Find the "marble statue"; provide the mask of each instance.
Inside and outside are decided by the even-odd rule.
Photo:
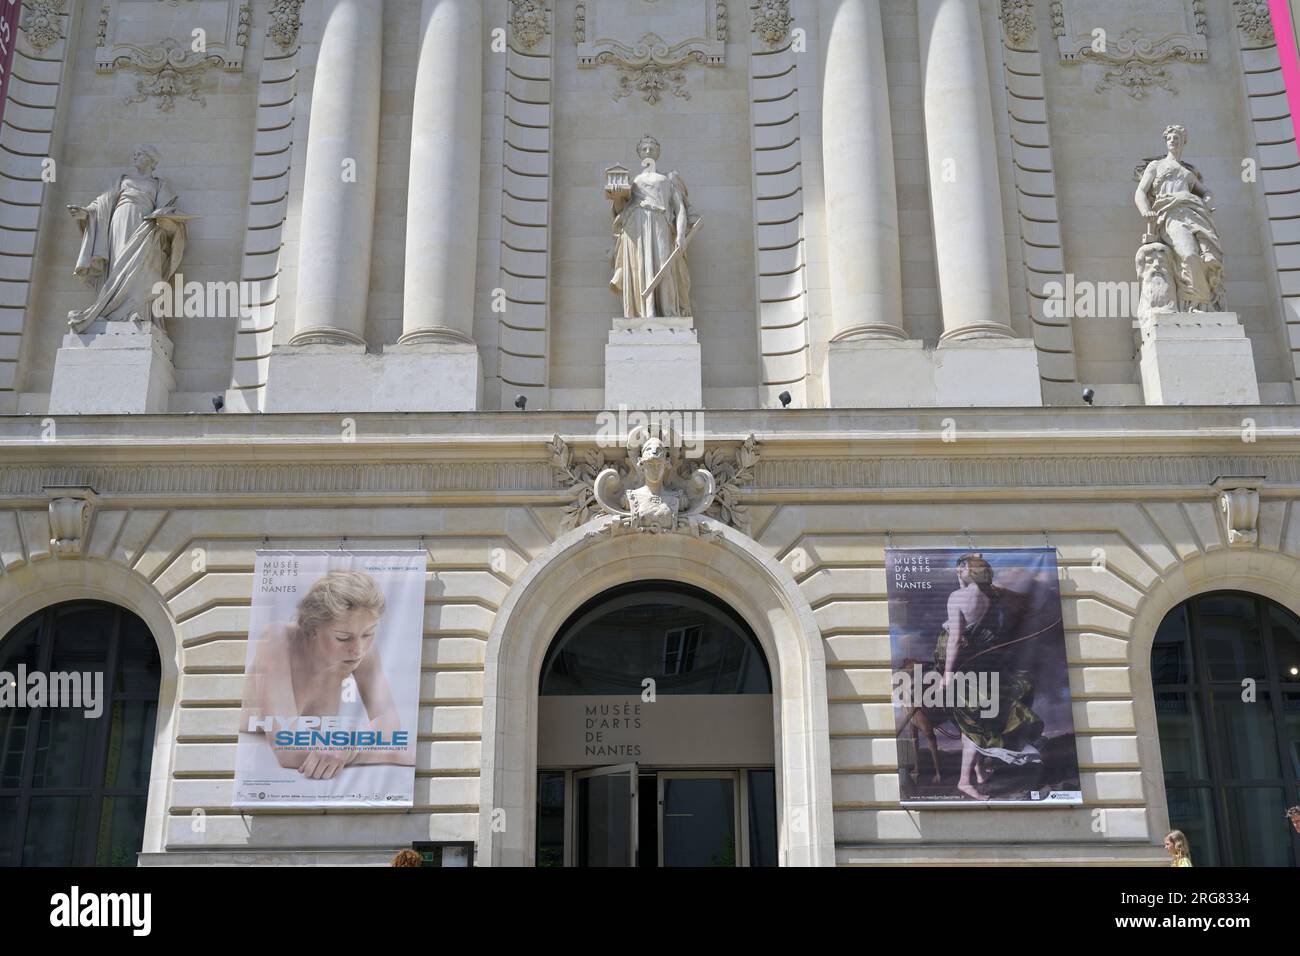
[[[629,455],[636,453],[636,470],[644,481],[640,486],[627,488],[617,468],[606,468],[597,476],[593,487],[595,499],[606,512],[622,518],[621,524],[628,529],[655,533],[679,531],[696,524],[699,516],[712,504],[716,488],[714,476],[708,471],[699,467],[688,479],[680,480],[666,442],[660,437],[650,434],[644,429],[636,429],[628,438]]]
[[[178,196],[154,173],[159,157],[155,147],[138,145],[133,158],[134,169],[120,176],[115,184],[85,207],[70,204],[67,208],[81,228],[81,246],[73,273],[96,288],[96,298],[88,308],[69,312],[68,324],[75,332],[82,333],[98,320],[128,320],[145,326],[153,320],[151,304],[157,296],[156,285],[168,282],[178,270],[186,245],[188,216],[178,213]]]
[[[1143,249],[1154,243],[1163,244],[1169,250],[1177,309],[1154,308],[1155,311],[1202,312],[1224,312],[1223,289],[1223,256],[1221,240],[1212,220],[1212,197],[1199,171],[1180,158],[1187,141],[1186,128],[1173,124],[1164,130],[1167,154],[1148,163],[1141,175],[1134,202],[1146,221]],[[1142,271],[1159,268],[1148,255],[1145,266],[1139,252],[1139,276],[1145,278]],[[1143,289],[1142,300],[1167,299],[1163,293],[1150,295]]]
[[[676,170],[664,175],[656,169],[661,145],[651,136],[645,135],[636,148],[643,170],[630,181],[627,169],[618,165],[606,169],[605,195],[613,202],[612,290],[622,298],[624,318],[641,318],[691,316],[690,279],[686,250],[701,221],[691,216],[686,185]]]

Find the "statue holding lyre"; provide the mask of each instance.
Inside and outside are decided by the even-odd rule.
[[[691,315],[689,271],[686,252],[702,221],[691,215],[686,185],[676,170],[664,175],[656,169],[661,145],[647,134],[636,147],[643,170],[632,179],[629,169],[617,164],[606,169],[605,194],[613,204],[612,290],[622,297],[624,318],[682,317]]]

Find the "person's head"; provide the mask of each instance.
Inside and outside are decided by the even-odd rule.
[[[653,136],[646,134],[638,144],[637,149],[638,158],[643,162],[647,159],[651,159],[657,162],[660,156],[660,144]]]
[[[657,482],[662,481],[668,462],[668,450],[663,441],[658,438],[652,437],[647,440],[642,447],[638,464],[641,468],[648,482]]]
[[[983,592],[992,593],[993,571],[991,565],[981,555],[974,553],[967,553],[959,556],[955,565],[957,579],[961,585],[965,586],[973,583]]]
[[[1300,832],[1300,805],[1291,807],[1287,811],[1287,815],[1296,832]]]
[[[393,858],[390,865],[394,867],[419,867],[423,866],[423,860],[420,854],[412,849],[408,848],[400,851]]]
[[[148,144],[138,144],[133,152],[132,164],[140,173],[151,173],[157,166],[160,160],[160,154],[157,148]]]
[[[1187,140],[1187,131],[1185,127],[1176,123],[1165,128],[1163,135],[1168,149],[1173,153],[1178,154],[1186,144]]]
[[[1190,850],[1187,838],[1181,830],[1173,830],[1167,834],[1164,840],[1164,847],[1169,854],[1176,859],[1183,858],[1190,858]]]
[[[297,639],[306,642],[325,666],[339,669],[346,674],[352,673],[371,649],[386,605],[384,596],[371,576],[359,571],[331,571],[315,582],[297,606]]]

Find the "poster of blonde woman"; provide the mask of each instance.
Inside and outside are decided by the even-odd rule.
[[[886,550],[886,569],[893,670],[891,684],[896,721],[902,803],[979,805],[1078,804],[1082,801],[1072,713],[1056,551],[1051,548]]]
[[[258,551],[236,760],[235,807],[340,806],[411,806],[413,802],[426,557],[423,551],[361,552],[265,552]]]

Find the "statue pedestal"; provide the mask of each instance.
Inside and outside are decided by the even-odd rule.
[[[172,341],[158,324],[141,325],[128,321],[100,321],[92,324],[85,333],[68,332],[56,355],[48,414],[159,414],[168,412],[169,397],[175,386]]]
[[[1140,322],[1140,369],[1145,400],[1147,405],[1256,405],[1260,400],[1251,344],[1235,312],[1160,314]]]
[[[605,408],[612,409],[622,406],[637,410],[652,410],[678,408],[698,409],[703,407],[701,350],[691,316],[640,319],[614,318],[605,353]]]
[[[1036,352],[1032,340],[1008,338],[977,338],[943,343],[936,348],[926,349],[920,340],[854,339],[829,344],[825,368],[829,407],[1035,407],[1043,405]]]
[[[268,372],[265,412],[406,412],[473,411],[481,407],[483,380],[477,347],[472,344],[421,343],[389,346],[381,354],[369,353],[363,344],[282,345],[273,347]]]

